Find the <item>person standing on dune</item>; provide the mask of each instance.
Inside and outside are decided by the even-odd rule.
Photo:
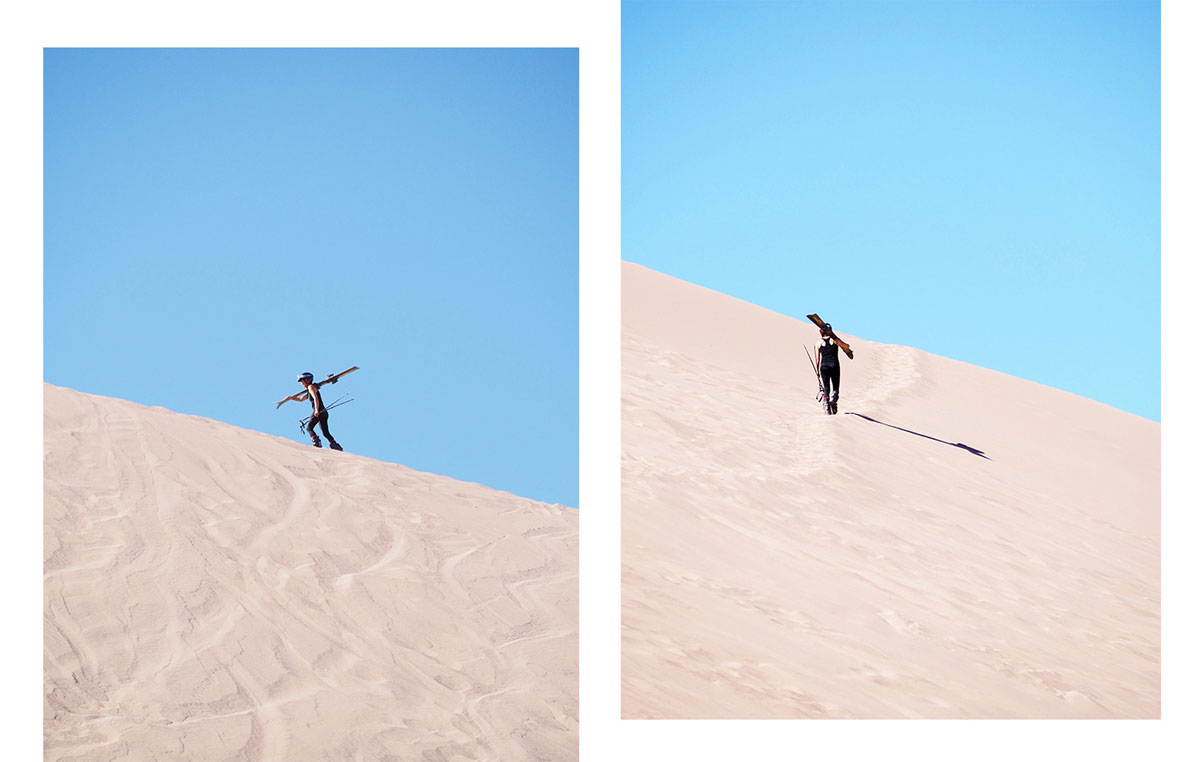
[[[341,451],[342,447],[333,439],[328,427],[328,412],[323,403],[319,389],[320,384],[313,383],[313,374],[308,371],[297,376],[297,380],[304,385],[313,403],[313,413],[309,420],[306,429],[315,447],[322,447],[321,442],[314,428],[319,424],[323,435],[328,440],[330,448]]]
[[[842,347],[848,358],[853,360],[853,354],[849,347],[837,339],[832,330],[831,324],[825,323],[820,326],[821,338],[821,343],[818,348],[819,358],[819,372],[824,392],[823,402],[828,414],[836,414],[840,385],[840,372],[839,347]]]

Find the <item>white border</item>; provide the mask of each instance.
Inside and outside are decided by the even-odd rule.
[[[1200,626],[1197,615],[1197,582],[1200,578],[1200,520],[1197,516],[1196,433],[1200,428],[1200,396],[1196,394],[1198,320],[1196,290],[1200,285],[1198,224],[1200,163],[1196,137],[1200,132],[1196,94],[1200,84],[1200,57],[1196,53],[1195,39],[1200,30],[1200,6],[1188,0],[1168,0],[1163,4],[1162,25],[1162,341],[1162,560],[1162,671],[1164,739],[1174,739],[1173,749],[1188,748],[1193,756],[1200,748],[1192,731],[1190,740],[1185,741],[1184,726],[1200,716],[1200,703],[1195,686],[1200,679],[1200,658],[1196,657]]]
[[[18,4],[7,12],[1,55],[6,98],[3,166],[14,168],[5,176],[3,201],[10,294],[3,304],[9,435],[5,442],[5,474],[20,474],[18,488],[9,492],[4,574],[11,586],[7,612],[18,623],[3,642],[12,668],[6,679],[4,715],[19,732],[5,734],[6,757],[40,759],[41,651],[41,555],[40,469],[41,417],[34,405],[11,403],[41,398],[41,68],[43,46],[239,46],[474,47],[547,46],[580,48],[581,110],[580,416],[581,542],[581,756],[583,760],[884,759],[901,754],[937,759],[1177,759],[1197,746],[1184,725],[1200,713],[1193,685],[1196,681],[1197,520],[1192,458],[1199,425],[1193,384],[1197,321],[1195,311],[1197,178],[1195,91],[1197,10],[1185,0],[1164,3],[1164,397],[1164,721],[1152,722],[619,721],[619,587],[619,378],[620,125],[619,8],[618,0],[384,3],[253,2],[51,2]]]

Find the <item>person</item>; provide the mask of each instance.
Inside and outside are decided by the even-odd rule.
[[[821,329],[821,344],[818,349],[819,355],[819,371],[824,391],[824,397],[823,401],[829,414],[836,414],[840,385],[840,378],[839,345],[834,336],[831,324],[826,323]],[[847,356],[853,360],[853,353],[845,349]]]
[[[322,446],[320,439],[314,430],[319,423],[323,435],[328,440],[330,448],[340,451],[344,449],[333,439],[328,427],[328,412],[323,403],[319,389],[320,384],[313,382],[313,374],[308,371],[297,376],[297,380],[304,385],[313,403],[313,413],[309,420],[306,429],[312,439],[313,446],[318,447]]]

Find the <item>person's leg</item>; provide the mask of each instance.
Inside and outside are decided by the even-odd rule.
[[[339,444],[333,438],[329,431],[328,424],[328,411],[326,410],[321,413],[319,420],[322,433],[329,443],[331,448],[340,450],[341,448]]]
[[[321,442],[314,430],[318,422],[318,417],[314,415],[310,417],[306,429],[312,440],[314,446],[321,447]]]
[[[831,412],[837,414],[837,407],[840,388],[840,367],[835,367],[830,369],[830,382],[832,386],[830,401]]]
[[[831,376],[833,369],[827,366],[822,366],[820,372],[823,391],[823,404],[828,407],[830,399],[830,392]]]

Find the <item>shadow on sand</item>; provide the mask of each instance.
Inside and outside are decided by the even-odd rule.
[[[928,439],[945,444],[963,449],[975,455],[991,460],[983,451],[974,448],[962,443],[953,443],[930,436],[879,421],[863,414],[852,412],[846,412],[845,415],[853,415],[868,421],[885,426]]]

